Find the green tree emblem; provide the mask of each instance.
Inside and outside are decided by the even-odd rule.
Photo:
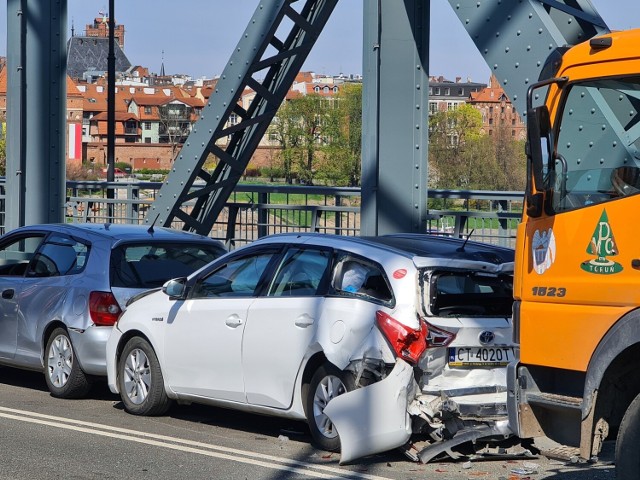
[[[620,264],[608,258],[619,254],[612,228],[610,224],[605,209],[602,214],[594,231],[586,250],[588,254],[596,256],[596,258],[582,263],[581,268],[589,273],[602,274],[613,274],[621,272],[623,268]]]

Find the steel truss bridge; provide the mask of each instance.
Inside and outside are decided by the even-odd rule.
[[[178,220],[184,229],[209,234],[289,88],[330,17],[338,0],[260,0],[213,93],[144,220],[170,226]],[[372,235],[405,231],[425,232],[429,218],[427,208],[428,83],[430,0],[363,0],[364,37],[363,48],[363,137],[361,234]],[[26,224],[63,221],[65,204],[66,58],[67,0],[7,0],[8,59],[8,116],[6,222],[7,230]],[[457,15],[519,112],[523,112],[527,86],[552,72],[562,49],[609,30],[589,0],[448,0]],[[246,110],[237,103],[245,87],[255,90],[256,96]],[[213,173],[204,169],[204,161],[210,153],[220,160]],[[229,128],[227,121],[233,113],[241,120]],[[216,144],[217,139],[231,137],[225,148]]]

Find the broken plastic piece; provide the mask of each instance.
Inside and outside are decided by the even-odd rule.
[[[329,401],[324,411],[336,428],[340,437],[341,449],[340,465],[361,457],[394,449],[407,443],[412,433],[410,416],[407,411],[409,398],[413,399],[418,387],[413,376],[413,367],[403,360],[398,359],[392,372],[382,381],[338,396]]]

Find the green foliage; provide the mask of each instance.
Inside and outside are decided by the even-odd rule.
[[[152,174],[167,175],[169,172],[169,170],[163,169],[149,169],[146,168],[142,169],[136,170],[136,173],[144,175],[154,175]]]
[[[0,175],[5,175],[6,173],[6,141],[4,137],[0,139]]]
[[[508,190],[524,190],[526,160],[523,142],[511,138],[511,130],[505,127],[494,129],[491,136],[481,134],[482,120],[480,112],[470,105],[464,105],[453,111],[439,112],[429,118],[429,167],[431,188],[461,189]]]
[[[116,162],[114,166],[116,168],[118,168],[124,172],[133,173],[131,172],[132,168],[131,164],[130,164],[126,162]]]
[[[311,185],[318,179],[330,185],[358,185],[360,180],[362,96],[362,86],[358,84],[343,84],[340,93],[334,98],[327,98],[313,94],[289,100],[281,107],[269,130],[269,134],[281,147],[277,160],[271,166],[271,172],[278,171],[288,184],[297,178],[302,183]]]
[[[327,112],[324,135],[327,141],[323,151],[324,155],[322,164],[318,171],[318,177],[323,179],[329,184],[340,186],[356,186],[360,184],[361,168],[362,102],[362,84],[345,84],[342,89],[333,108]]]

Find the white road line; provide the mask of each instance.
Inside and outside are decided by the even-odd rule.
[[[386,478],[354,472],[323,465],[319,465],[268,455],[173,437],[126,429],[100,424],[71,419],[4,407],[0,407],[0,412],[0,417],[76,431],[172,449],[274,469],[287,471],[319,478],[336,478],[372,480],[391,480]],[[265,461],[256,460],[257,458]]]

